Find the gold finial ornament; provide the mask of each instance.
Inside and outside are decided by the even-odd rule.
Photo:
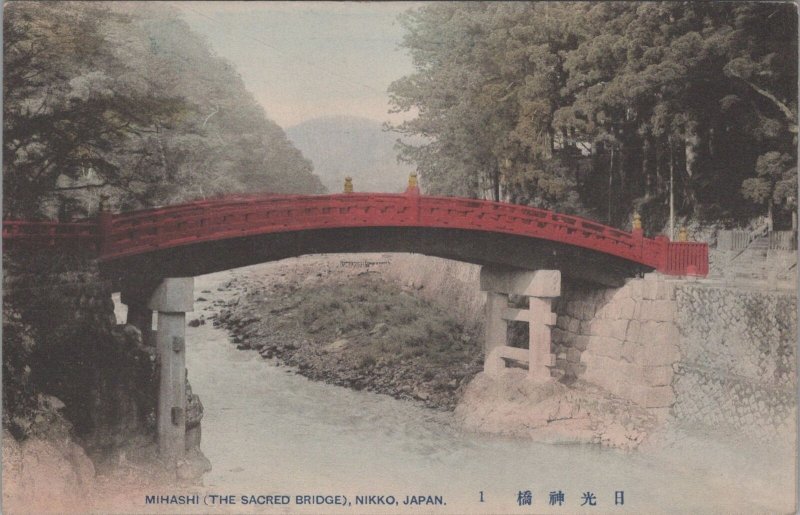
[[[408,187],[409,189],[416,188],[418,185],[416,172],[411,172],[408,179]]]
[[[678,239],[678,241],[684,242],[688,241],[688,232],[685,226],[681,226],[679,230]]]
[[[353,188],[352,177],[348,176],[346,178],[345,176],[344,187],[344,193],[353,193]]]
[[[642,229],[642,225],[641,218],[640,214],[638,212],[634,212],[632,226],[634,230],[638,230]]]

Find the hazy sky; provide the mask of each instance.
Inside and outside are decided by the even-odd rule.
[[[398,47],[404,33],[396,19],[397,14],[420,4],[406,2],[364,2],[358,3],[292,2],[173,2],[193,29],[206,36],[217,53],[233,62],[248,88],[264,107],[269,117],[285,128],[305,120],[326,115],[354,115],[382,121],[398,118],[389,116],[387,88],[392,81],[413,71],[410,59],[405,50]]]

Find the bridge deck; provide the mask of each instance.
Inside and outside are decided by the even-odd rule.
[[[56,248],[76,244],[93,248],[103,263],[174,248],[262,235],[322,230],[400,228],[449,229],[536,239],[575,247],[615,257],[672,275],[706,275],[708,271],[708,244],[692,242],[671,242],[665,237],[645,238],[641,230],[625,232],[582,218],[520,205],[471,199],[398,194],[349,193],[330,195],[267,195],[216,199],[118,214],[102,212],[97,219],[70,223],[15,221],[3,221],[3,240],[6,248],[29,246]]]

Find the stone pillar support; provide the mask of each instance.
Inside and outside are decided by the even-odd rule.
[[[494,349],[507,345],[507,332],[508,322],[503,318],[503,314],[508,308],[508,295],[489,291],[487,297],[485,306],[484,339],[484,369],[490,368],[494,365],[490,358]]]
[[[551,327],[556,324],[556,314],[551,312],[553,298],[547,297],[529,297],[529,377],[538,382],[543,382],[551,379],[550,367],[554,366],[554,357],[551,351]]]
[[[159,391],[157,423],[159,454],[169,463],[173,464],[185,454],[186,401],[185,373],[185,340],[186,312],[193,312],[193,278],[164,278],[156,288],[149,300],[147,307],[158,312],[156,343],[159,368]]]
[[[528,362],[529,378],[541,383],[551,379],[550,369],[554,364],[554,357],[551,351],[551,327],[556,324],[556,314],[551,312],[552,301],[561,294],[561,278],[559,270],[547,270],[529,271],[505,268],[483,267],[480,276],[481,290],[487,291],[486,318],[485,360],[484,371],[493,375],[505,368],[505,359]],[[507,346],[506,333],[507,321],[525,321],[529,323],[529,347],[526,354]],[[529,297],[529,310],[508,309],[508,297],[511,294]]]

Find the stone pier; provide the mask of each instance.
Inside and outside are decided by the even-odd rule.
[[[159,388],[157,410],[157,436],[160,455],[168,462],[173,464],[184,455],[186,444],[186,397],[185,338],[186,312],[193,312],[193,278],[166,278],[161,280],[155,288],[142,286],[123,289],[121,301],[128,306],[127,323],[136,326],[142,334],[142,340],[148,344],[156,347],[159,378]],[[158,312],[156,332],[151,330],[153,310]],[[194,438],[199,439],[199,428]]]
[[[185,341],[186,312],[193,312],[193,290],[194,278],[164,278],[149,300],[148,307],[158,312],[157,332],[155,338],[159,363],[159,394],[157,419],[159,454],[169,462],[173,463],[184,455],[185,449],[186,416]]]
[[[529,271],[485,266],[481,269],[480,280],[481,290],[487,292],[485,328],[485,358],[484,369],[487,374],[494,375],[506,367],[506,361],[511,360],[528,364],[528,377],[537,382],[544,382],[551,379],[550,368],[555,365],[555,358],[551,351],[551,327],[555,325],[557,317],[551,310],[552,302],[561,294],[561,276],[559,270],[547,270]],[[529,323],[529,349],[514,348],[507,345],[507,327],[509,321],[523,321]],[[508,295],[518,295],[528,297],[529,309],[511,309],[508,304]]]

